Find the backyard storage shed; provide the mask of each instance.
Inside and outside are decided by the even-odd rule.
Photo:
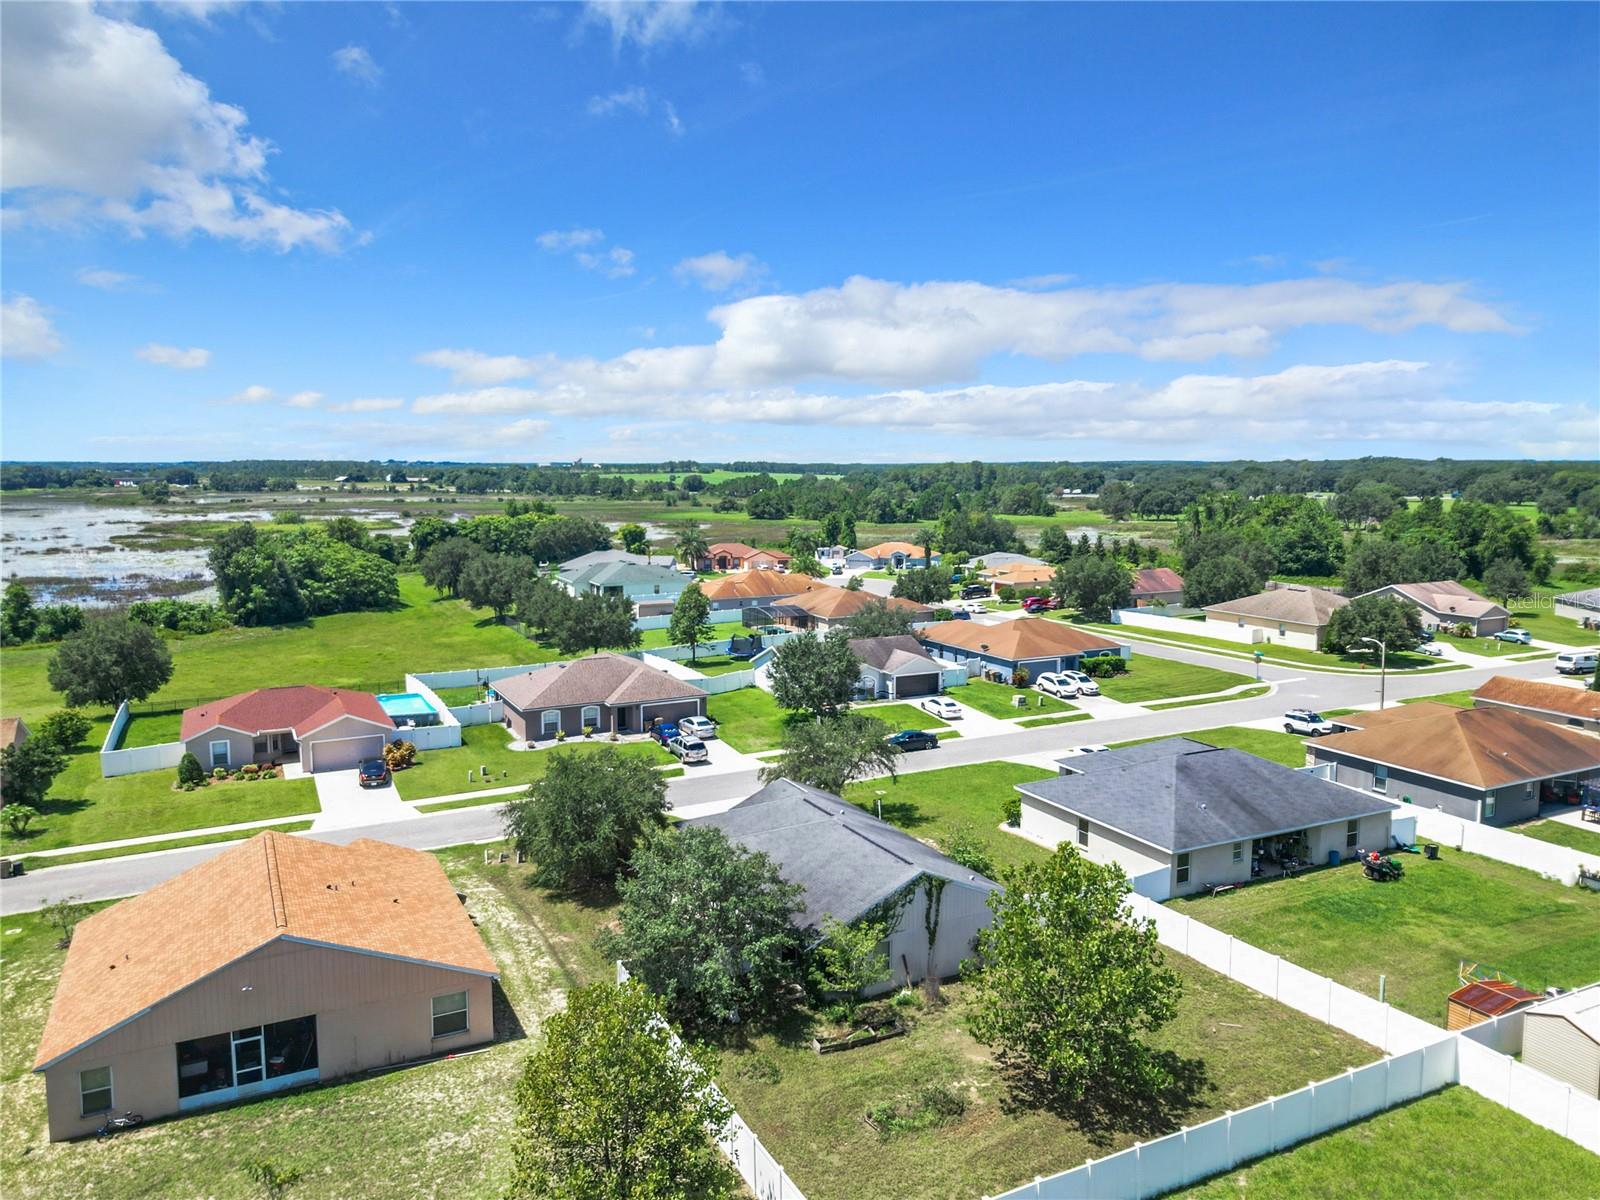
[[[184,710],[179,738],[204,768],[237,768],[250,763],[281,763],[298,761],[307,772],[347,769],[380,755],[386,742],[397,736],[396,726],[373,693],[301,685],[259,689]]]
[[[110,1111],[133,1109],[149,1120],[462,1049],[494,1038],[492,988],[498,970],[436,857],[366,838],[341,846],[268,831],[225,851],[144,893],[92,915],[76,927],[33,1066],[44,1075],[50,1138],[62,1140],[92,1133]]]
[[[692,819],[684,824],[719,827],[730,841],[770,856],[786,881],[804,886],[803,910],[796,923],[815,937],[827,915],[846,923],[879,912],[890,898],[901,898],[887,943],[892,976],[873,991],[877,994],[931,977],[947,979],[958,974],[962,960],[972,956],[976,935],[991,920],[986,898],[999,885],[835,795],[784,779],[775,781],[723,813]]]
[[[1589,1096],[1600,1097],[1600,983],[1568,993],[1529,1009],[1525,1014],[1522,1055],[1524,1064],[1565,1082]]]
[[[1540,994],[1523,988],[1511,981],[1499,980],[1482,980],[1469,983],[1451,993],[1447,1001],[1447,1028],[1453,1030],[1471,1026],[1504,1014],[1539,1000]]]
[[[502,702],[505,722],[516,739],[530,742],[557,736],[582,736],[586,728],[600,734],[646,732],[654,721],[675,721],[684,717],[705,714],[706,693],[693,685],[631,657],[611,652],[603,652],[580,659],[546,666],[496,681],[492,686]]]

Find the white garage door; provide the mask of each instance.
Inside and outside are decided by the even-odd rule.
[[[310,755],[309,771],[318,772],[354,768],[363,760],[381,756],[385,738],[381,733],[369,735],[315,741],[308,744]]]

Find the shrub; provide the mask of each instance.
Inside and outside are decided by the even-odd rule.
[[[555,734],[555,740],[558,742],[564,742],[567,736],[565,730],[558,728]]]
[[[196,789],[196,785],[192,782],[182,784],[182,790],[186,792],[192,792]]]
[[[177,782],[187,786],[189,790],[204,777],[204,772],[197,758],[192,753],[184,752],[177,767]]]
[[[1031,672],[1024,666],[1019,666],[1014,673],[1012,680],[1013,686],[1020,688],[1024,688],[1028,687],[1032,679]]]
[[[1452,632],[1455,637],[1462,638],[1470,638],[1473,633],[1472,626],[1466,622],[1461,622],[1454,626]]]
[[[940,840],[940,848],[949,857],[963,866],[981,875],[992,878],[995,873],[994,863],[987,850],[969,825],[961,824],[947,837]],[[1013,792],[1016,797],[1020,808],[1020,796]]]
[[[272,768],[267,768],[260,773],[259,778],[266,779],[276,779],[278,774],[276,770]]]
[[[1022,803],[1020,793],[1009,789],[1001,799],[1002,814],[1006,825],[1015,828],[1020,826]]]
[[[1017,600],[1017,592],[1014,586],[1010,585],[1000,585],[997,590],[998,599],[1003,602],[1013,602]]]
[[[212,774],[213,778],[220,780],[228,778],[229,772],[227,768],[219,766],[213,769]]]
[[[404,770],[414,764],[417,752],[415,745],[403,738],[385,744],[382,755],[386,765],[392,771]]]
[[[1093,678],[1105,678],[1126,673],[1128,669],[1126,660],[1118,655],[1103,655],[1084,659],[1081,663],[1081,670]]]
[[[243,765],[240,769],[241,774],[247,778],[252,778],[256,777],[260,770],[259,765],[254,763],[248,763]]]
[[[596,729],[591,725],[584,725],[583,730],[583,736],[587,739],[592,737]]]
[[[0,808],[0,821],[4,822],[8,830],[15,836],[20,836],[26,831],[27,827],[38,815],[37,810],[27,805],[12,803]]]
[[[929,1082],[912,1096],[879,1103],[868,1110],[868,1117],[879,1132],[880,1137],[886,1140],[896,1134],[931,1129],[959,1120],[964,1115],[967,1102],[962,1092],[948,1085]]]

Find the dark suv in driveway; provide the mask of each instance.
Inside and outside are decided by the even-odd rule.
[[[386,786],[390,781],[391,775],[386,763],[382,758],[363,760],[359,767],[359,783],[361,787],[379,787]]]

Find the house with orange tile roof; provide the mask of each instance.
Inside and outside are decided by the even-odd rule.
[[[494,1039],[492,988],[499,971],[436,857],[367,838],[340,846],[268,830],[81,922],[75,929],[32,1068],[44,1076],[49,1136],[56,1142],[92,1133],[111,1111],[134,1110],[151,1120],[461,1050]]]
[[[698,570],[722,572],[750,570],[785,570],[792,560],[792,556],[780,550],[762,549],[738,542],[718,542],[710,545],[697,564]]]
[[[768,606],[782,599],[829,586],[802,574],[756,569],[736,573],[702,582],[699,587],[708,600],[713,611],[719,611]]]
[[[926,556],[927,548],[904,541],[887,541],[862,549],[862,553],[872,560],[874,567],[881,569],[909,569],[925,567],[931,564]],[[938,565],[941,555],[934,553],[931,561],[932,565]]]
[[[1550,723],[1594,733],[1600,732],[1600,693],[1584,687],[1497,675],[1492,677],[1474,692],[1472,698],[1475,707],[1499,707],[1513,710]]]
[[[250,763],[281,763],[298,761],[307,772],[346,769],[381,754],[385,743],[397,736],[396,726],[373,693],[306,685],[258,689],[189,708],[183,714],[179,739],[205,768],[237,768]]]
[[[772,623],[802,630],[826,631],[844,624],[863,610],[875,604],[882,604],[893,610],[903,612],[914,622],[929,621],[933,609],[900,597],[883,597],[863,591],[854,591],[841,587],[823,585],[811,590],[784,599],[766,607],[766,614]]]

